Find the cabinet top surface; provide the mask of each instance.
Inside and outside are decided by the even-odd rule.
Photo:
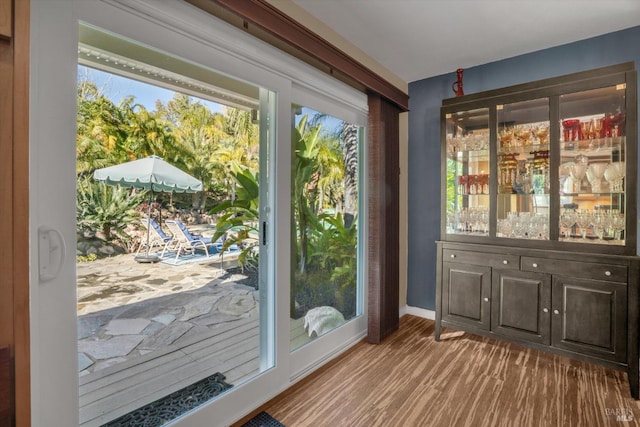
[[[581,72],[534,81],[496,89],[489,90],[461,96],[444,99],[442,102],[442,107],[455,106],[484,99],[503,96],[514,93],[534,91],[574,82],[591,78],[600,77],[634,71],[634,62],[627,62],[619,64]]]

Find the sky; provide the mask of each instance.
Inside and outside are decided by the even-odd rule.
[[[155,111],[155,106],[156,100],[160,100],[165,104],[174,97],[175,92],[156,86],[113,74],[108,73],[95,69],[79,65],[78,68],[78,80],[86,77],[95,82],[99,90],[103,91],[106,97],[113,101],[116,105],[124,98],[131,95],[135,97],[135,103],[141,104],[149,111]],[[222,112],[222,105],[191,96],[191,98],[196,99],[206,106],[213,112]]]
[[[135,102],[142,105],[149,111],[155,111],[156,100],[160,100],[165,104],[174,97],[175,92],[170,90],[117,75],[80,65],[78,67],[78,80],[87,78],[95,83],[99,90],[103,91],[106,97],[118,105],[121,100],[128,96],[135,96]],[[322,118],[323,131],[333,135],[340,132],[342,124],[341,120],[327,115]],[[219,104],[191,96],[189,96],[209,108],[213,112],[222,112],[223,106]],[[310,119],[315,116],[318,112],[307,107],[303,107],[301,115],[296,116],[296,125],[304,114],[308,115]]]

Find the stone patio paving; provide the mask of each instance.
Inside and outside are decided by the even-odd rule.
[[[141,264],[134,261],[130,254],[77,264],[78,296],[78,340],[79,374],[84,376],[167,347],[189,341],[199,335],[207,335],[212,328],[258,315],[258,291],[250,284],[247,276],[233,273],[221,268],[221,261],[213,258],[205,262],[176,266],[161,264]],[[230,265],[226,258],[225,267]]]

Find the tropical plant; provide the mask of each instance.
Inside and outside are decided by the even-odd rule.
[[[92,173],[94,169],[121,163],[154,154],[165,158],[179,149],[167,123],[158,113],[147,111],[144,106],[136,104],[133,96],[126,97],[117,106],[105,96],[92,81],[79,81],[78,86],[77,142],[77,176],[86,176]]]
[[[162,116],[156,112],[150,112],[141,104],[134,103],[135,98],[131,96],[126,98],[120,103],[119,108],[123,115],[124,124],[123,127],[126,134],[125,145],[127,160],[155,155],[165,159],[169,160],[174,153],[180,149],[172,131]]]
[[[127,136],[122,128],[123,120],[121,112],[115,104],[104,96],[93,82],[83,81],[78,84],[77,136],[76,154],[77,160],[76,165],[78,177],[88,175],[95,169],[118,163],[122,158],[123,146]]]
[[[344,180],[345,192],[344,213],[353,216],[357,215],[358,205],[357,206],[358,197],[358,126],[345,122],[343,122],[342,135],[341,133],[343,158],[344,166]]]
[[[120,187],[108,186],[102,183],[96,182],[87,177],[79,180],[77,184],[77,208],[76,215],[78,232],[83,233],[84,231],[101,232],[105,240],[115,239],[127,243],[131,237],[125,231],[127,226],[139,218],[139,214],[135,209],[143,199],[145,192],[138,192]]]
[[[258,209],[259,195],[258,174],[248,169],[236,165],[236,171],[232,174],[239,186],[234,200],[227,200],[220,203],[212,210],[211,214],[221,214],[216,223],[216,230],[213,237],[214,241],[226,235],[222,250],[226,251],[232,244],[236,244],[242,249],[238,257],[238,261],[242,269],[258,267],[259,223],[259,213]]]
[[[455,161],[451,159],[447,159],[446,189],[447,195],[447,202],[446,209],[448,213],[452,213],[456,211],[456,208],[459,204],[459,200],[457,200],[456,189],[456,165]]]
[[[322,131],[321,120],[311,119],[306,115],[301,117],[292,134],[295,150],[293,162],[292,191],[294,223],[292,240],[295,244],[297,268],[293,273],[291,311],[294,316],[300,315],[310,308],[323,305],[331,305],[347,316],[355,315],[357,272],[357,225],[355,220],[357,212],[357,128],[344,125],[339,133],[330,135]],[[343,214],[335,209],[340,203],[349,204],[349,211]],[[347,197],[356,199],[347,202]]]
[[[357,279],[357,242],[358,236],[356,220],[349,220],[341,214],[331,215],[324,214],[319,217],[318,226],[311,240],[309,252],[312,268],[329,272],[329,276],[325,280],[325,285],[331,284],[334,289],[336,306],[344,315],[355,311],[355,298]]]
[[[292,133],[294,148],[294,158],[292,171],[293,175],[293,209],[295,221],[295,230],[291,231],[296,233],[297,239],[293,239],[297,242],[298,266],[298,272],[304,273],[308,260],[309,234],[311,228],[315,226],[317,218],[313,208],[313,193],[318,183],[313,181],[317,168],[316,158],[320,149],[318,143],[321,128],[320,124],[307,129],[307,116],[304,115]]]

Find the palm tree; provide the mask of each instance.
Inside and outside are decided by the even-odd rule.
[[[345,170],[344,169],[342,156],[340,152],[340,148],[337,140],[329,137],[324,137],[319,140],[316,169],[314,176],[317,182],[317,205],[316,212],[319,214],[323,212],[325,207],[325,196],[327,196],[331,205],[335,206],[341,198],[343,191],[338,184],[343,180]]]
[[[257,170],[258,166],[259,140],[259,133],[258,126],[252,121],[251,112],[234,108],[226,107],[224,111],[226,120],[226,132],[231,138],[230,142],[236,147],[240,147],[245,150],[246,154],[245,162],[247,167],[253,170]]]
[[[293,131],[293,141],[295,149],[294,156],[294,162],[292,170],[293,176],[293,203],[294,213],[298,239],[298,269],[300,273],[304,273],[307,261],[309,227],[311,226],[315,216],[310,203],[312,198],[310,192],[314,190],[314,176],[316,172],[316,160],[319,150],[318,144],[321,125],[307,127],[307,118],[305,114]]]
[[[168,122],[178,147],[173,158],[168,159],[178,165],[203,182],[204,190],[193,195],[192,206],[197,212],[205,209],[208,190],[212,187],[215,176],[215,164],[214,159],[216,151],[220,148],[220,143],[226,135],[223,130],[224,123],[219,114],[215,114],[204,105],[183,94],[176,93],[165,107],[162,103],[158,103],[158,111]]]
[[[166,159],[176,148],[176,142],[173,133],[165,119],[157,112],[149,112],[142,104],[134,104],[134,97],[128,97],[121,102],[120,107],[124,112],[126,121],[128,160],[155,155]]]
[[[357,215],[358,189],[358,126],[345,122],[344,121],[341,135],[344,166],[344,174],[345,196],[344,208],[345,216],[350,215],[351,219]]]

